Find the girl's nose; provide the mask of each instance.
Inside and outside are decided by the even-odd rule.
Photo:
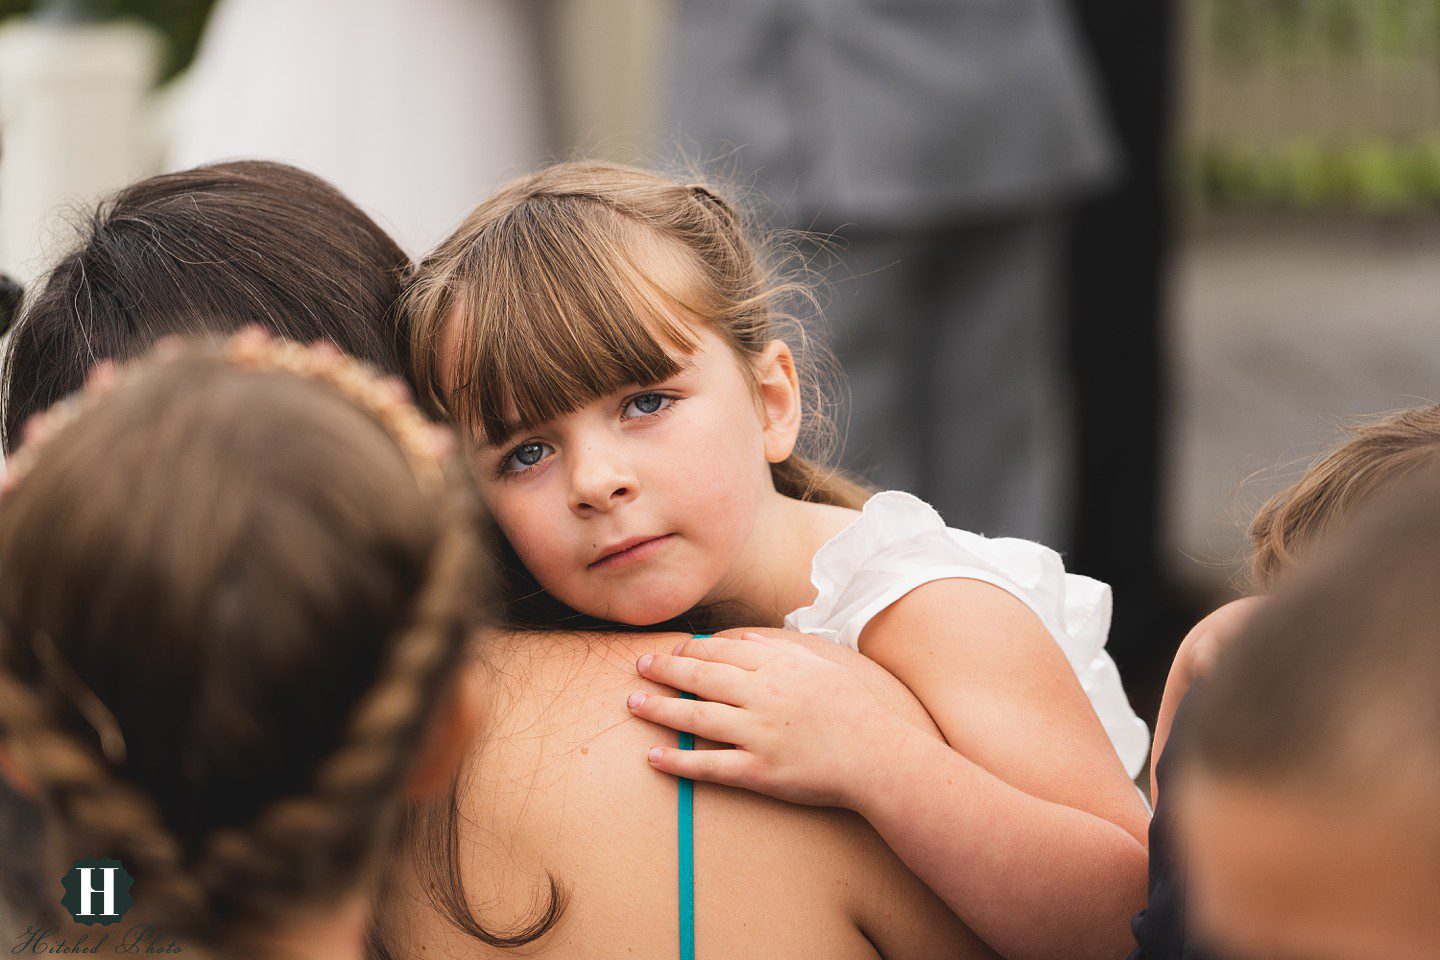
[[[607,455],[602,451],[592,449],[583,452],[580,456],[572,458],[572,471],[569,501],[570,508],[575,515],[582,517],[610,511],[620,504],[634,498],[637,492],[637,482],[634,474],[621,459]]]

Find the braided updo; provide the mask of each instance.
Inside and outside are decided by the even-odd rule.
[[[57,865],[82,857],[117,857],[134,877],[135,914],[194,948],[222,953],[260,931],[354,893],[377,868],[413,765],[479,624],[488,587],[477,494],[451,450],[391,385],[334,352],[274,343],[252,333],[220,347],[171,347],[37,427],[44,444],[17,457],[0,506],[0,739],[43,800]]]

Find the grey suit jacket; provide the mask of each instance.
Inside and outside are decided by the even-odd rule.
[[[763,189],[790,222],[816,226],[845,223],[886,227],[926,226],[1060,201],[1109,176],[1116,162],[1097,96],[1063,0],[678,0],[678,15],[670,49],[669,135],[687,155],[714,162]]]

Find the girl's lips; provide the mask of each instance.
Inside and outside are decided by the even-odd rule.
[[[676,534],[667,534],[661,536],[643,540],[629,547],[607,555],[589,565],[590,570],[613,570],[646,560],[662,549]]]

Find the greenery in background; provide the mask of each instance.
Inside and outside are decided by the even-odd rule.
[[[215,0],[89,0],[88,6],[104,17],[120,16],[134,18],[155,26],[166,38],[166,58],[162,68],[162,79],[169,79],[188,65],[193,57],[201,32]],[[31,13],[39,4],[34,0],[0,0],[0,20],[18,14]]]
[[[1440,67],[1440,0],[1191,0],[1203,14],[1201,35],[1194,40],[1205,46],[1205,68],[1257,77],[1256,96],[1264,96],[1266,74],[1298,73],[1326,83],[1384,83],[1385,76]],[[1300,209],[1354,209],[1381,212],[1440,208],[1440,117],[1432,117],[1435,128],[1401,140],[1356,129],[1339,136],[1296,138],[1277,143],[1244,142],[1238,137],[1190,145],[1186,151],[1187,180],[1202,207],[1255,206]]]
[[[1204,41],[1224,62],[1251,66],[1265,61],[1283,64],[1348,61],[1372,44],[1387,57],[1405,61],[1428,43],[1432,59],[1440,47],[1440,26],[1427,38],[1413,29],[1427,18],[1434,26],[1437,16],[1425,17],[1424,12],[1440,15],[1440,0],[1195,0],[1202,5],[1206,25]]]
[[[1337,143],[1295,141],[1282,145],[1212,145],[1196,151],[1191,173],[1206,206],[1274,207],[1307,210],[1346,208],[1375,212],[1393,212],[1423,208],[1440,209],[1440,133],[1407,144],[1374,138]]]

